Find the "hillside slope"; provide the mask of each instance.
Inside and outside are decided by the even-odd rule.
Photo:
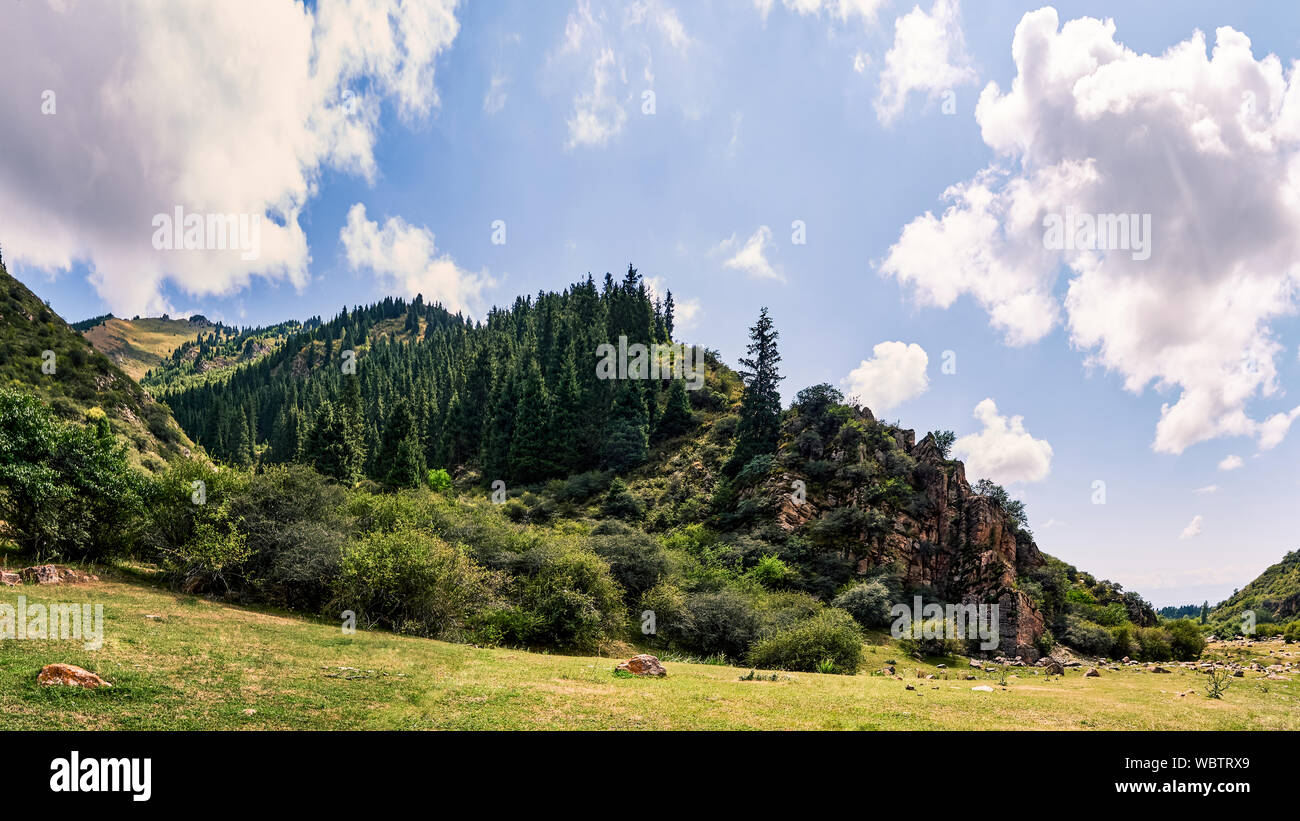
[[[1300,549],[1286,554],[1281,561],[1269,567],[1243,588],[1214,608],[1210,615],[1210,622],[1217,624],[1224,622],[1239,622],[1244,611],[1254,611],[1259,622],[1285,622],[1300,618]]]
[[[194,445],[176,423],[167,407],[157,402],[142,387],[46,305],[34,293],[0,266],[0,382],[32,393],[44,400],[60,418],[79,422],[105,414],[114,432],[126,441],[131,462],[153,471],[170,459],[191,454]]]
[[[204,330],[213,327],[205,318],[173,319],[164,316],[159,318],[141,318],[126,320],[111,317],[83,331],[83,336],[98,350],[106,355],[134,380],[139,381],[152,369],[165,362],[170,355],[185,342],[196,340]]]

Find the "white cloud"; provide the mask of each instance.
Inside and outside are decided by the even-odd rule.
[[[1218,463],[1218,468],[1223,471],[1230,471],[1238,469],[1244,466],[1244,462],[1240,456],[1234,454],[1226,457]]]
[[[475,273],[462,270],[451,257],[436,247],[434,234],[426,228],[412,226],[399,217],[388,218],[382,226],[367,219],[365,206],[357,202],[349,209],[346,226],[339,232],[349,265],[356,270],[371,270],[387,288],[409,298],[422,294],[427,303],[441,303],[448,311],[479,315],[483,307],[482,292],[496,283],[484,272]]]
[[[680,294],[673,294],[674,302],[674,334],[694,328],[702,312],[699,300],[695,298],[682,298]],[[664,299],[671,289],[666,284],[661,277],[653,276],[645,276],[643,280],[652,299]]]
[[[1198,535],[1202,532],[1202,525],[1203,519],[1202,515],[1196,514],[1187,526],[1181,532],[1179,538],[1181,540],[1189,539]]]
[[[507,97],[506,87],[509,81],[505,75],[494,73],[491,78],[489,87],[483,99],[483,111],[489,115],[494,115],[504,108]]]
[[[863,51],[859,51],[855,53],[853,60],[853,68],[856,73],[861,74],[865,73],[867,69],[871,66],[873,61],[871,55]]]
[[[949,205],[941,217],[926,213],[905,227],[880,269],[910,287],[918,304],[946,307],[963,294],[975,298],[1011,345],[1038,342],[1064,317],[1072,345],[1087,352],[1086,364],[1119,373],[1127,390],[1139,394],[1149,386],[1175,395],[1162,409],[1151,447],[1159,452],[1179,453],[1195,443],[1224,436],[1255,436],[1261,449],[1278,445],[1300,408],[1261,420],[1247,412],[1250,402],[1279,394],[1275,322],[1296,312],[1300,281],[1300,80],[1273,55],[1256,61],[1244,34],[1220,27],[1211,57],[1199,31],[1159,56],[1137,54],[1115,41],[1115,23],[1085,18],[1059,25],[1055,10],[1046,8],[1023,15],[1011,46],[1018,73],[1006,94],[991,82],[981,95],[975,112],[985,142],[1001,157],[991,167],[944,192]],[[1144,261],[1124,252],[1045,249],[1043,217],[1068,211],[1086,214],[1151,215],[1150,257]],[[1063,305],[1053,294],[1062,263],[1068,280]]]
[[[928,387],[928,357],[921,345],[897,341],[885,341],[874,346],[872,359],[862,361],[843,381],[850,395],[879,415],[910,399],[920,396]]]
[[[936,0],[928,15],[917,6],[909,13],[896,19],[894,43],[885,56],[875,108],[879,122],[889,125],[903,112],[908,95],[914,91],[924,93],[931,99],[958,86],[975,82],[977,78],[966,53],[957,0]]]
[[[8,3],[0,37],[7,78],[0,86],[0,110],[5,111],[4,148],[0,153],[0,216],[8,260],[54,273],[80,262],[89,266],[91,282],[113,312],[124,315],[158,313],[172,309],[161,293],[165,281],[192,295],[228,295],[246,286],[252,276],[286,280],[301,289],[308,281],[309,248],[298,219],[325,167],[375,178],[373,154],[380,102],[392,100],[407,119],[424,116],[439,102],[433,75],[435,57],[452,43],[458,28],[451,2],[321,2],[314,12],[291,0],[198,0],[182,3],[136,0],[117,3]],[[239,251],[156,251],[151,244],[153,214],[171,212],[179,205],[188,213],[262,215],[259,258],[243,260]],[[39,89],[56,92],[56,114],[41,114]]]
[[[1053,449],[1045,439],[1036,439],[1025,429],[1022,416],[1001,416],[992,398],[985,398],[975,407],[973,416],[984,426],[981,432],[960,437],[953,444],[953,452],[965,462],[968,474],[973,478],[987,478],[1004,485],[1017,482],[1034,482],[1045,478],[1050,471]]]
[[[581,89],[574,95],[571,113],[566,122],[568,129],[566,148],[602,147],[621,134],[628,120],[629,105],[640,111],[641,94],[654,87],[653,46],[661,44],[680,56],[686,54],[694,42],[685,29],[675,9],[660,0],[640,0],[625,7],[620,24],[612,18],[604,4],[594,9],[588,0],[580,0],[567,18],[564,37],[552,61],[576,67]],[[628,54],[640,55],[644,61],[641,73],[649,89],[633,88],[629,85]]]
[[[739,249],[723,263],[724,267],[742,271],[752,277],[759,279],[770,279],[784,282],[785,278],[767,258],[767,252],[773,245],[773,233],[767,225],[761,225],[745,242]],[[737,244],[737,237],[734,235],[718,245],[716,252],[729,253]]]
[[[1193,492],[1197,494],[1206,495],[1216,493],[1219,488],[1217,484],[1212,484],[1195,489]]]
[[[780,0],[785,9],[803,16],[820,16],[823,12],[829,17],[844,23],[854,16],[867,25],[875,22],[880,8],[885,4],[885,0]],[[775,4],[775,0],[754,0],[754,5],[765,23]]]

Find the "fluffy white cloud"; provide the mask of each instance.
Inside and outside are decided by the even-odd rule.
[[[1234,454],[1226,457],[1218,463],[1218,469],[1225,471],[1229,471],[1238,469],[1244,466],[1244,462],[1240,456]]]
[[[843,381],[847,394],[878,414],[886,412],[906,401],[921,395],[928,387],[928,357],[921,345],[896,341],[885,341],[874,346],[872,359],[862,361]]]
[[[992,398],[986,398],[976,405],[973,416],[984,426],[981,432],[958,437],[953,444],[953,452],[965,462],[968,474],[972,478],[987,478],[1002,484],[1039,481],[1048,475],[1053,451],[1051,446],[1045,439],[1036,439],[1025,429],[1022,416],[1001,416]]]
[[[413,226],[398,217],[389,218],[381,227],[377,222],[368,220],[364,205],[357,203],[350,208],[346,224],[339,234],[349,265],[354,269],[371,271],[391,290],[408,297],[422,294],[427,303],[441,303],[448,311],[479,315],[483,306],[482,291],[495,283],[485,272],[474,273],[460,269],[451,257],[436,247],[434,234],[427,229]]]
[[[1212,494],[1218,491],[1218,487],[1215,483],[1210,485],[1204,486],[1196,489],[1192,492],[1203,495]]]
[[[767,258],[768,251],[773,245],[773,233],[768,225],[762,225],[727,259],[723,263],[724,267],[742,271],[754,278],[784,281],[784,277]],[[737,236],[733,235],[719,244],[715,251],[730,254],[738,244]]]
[[[1197,514],[1181,532],[1179,538],[1181,540],[1189,539],[1198,535],[1202,532],[1202,525],[1203,519],[1202,515]]]
[[[128,0],[112,4],[89,2],[8,4],[0,36],[6,79],[0,86],[0,109],[5,110],[4,149],[0,153],[0,222],[9,261],[53,272],[84,261],[100,294],[116,314],[157,313],[171,309],[159,291],[166,280],[192,295],[228,294],[245,286],[252,276],[286,280],[301,289],[308,280],[309,249],[298,219],[324,167],[373,178],[376,129],[381,101],[392,100],[406,118],[421,117],[438,104],[433,62],[458,34],[453,1],[321,0],[314,11],[290,0]],[[197,214],[249,214],[261,218],[259,257],[245,260],[238,250],[154,250],[153,216],[178,208]],[[42,114],[42,92],[54,92],[55,114]]]
[[[944,193],[950,204],[939,218],[928,212],[905,227],[880,269],[910,287],[918,304],[946,307],[963,294],[975,298],[1012,345],[1039,341],[1063,316],[1073,345],[1087,352],[1087,362],[1122,375],[1126,389],[1139,394],[1149,386],[1177,394],[1162,410],[1151,447],[1176,454],[1199,441],[1248,434],[1264,449],[1279,443],[1300,410],[1276,412],[1262,422],[1247,411],[1250,402],[1280,394],[1275,359],[1282,349],[1271,326],[1296,311],[1300,267],[1300,71],[1286,71],[1275,55],[1255,60],[1246,35],[1220,27],[1211,55],[1200,31],[1158,56],[1137,54],[1116,41],[1114,22],[1083,18],[1060,25],[1054,8],[1024,14],[1011,46],[1018,73],[1007,93],[990,83],[975,109],[984,140],[1003,159]],[[1149,259],[1129,249],[1067,250],[1045,247],[1045,218],[1072,213],[1150,215]],[[1068,278],[1063,305],[1052,295],[1062,263]]]
[[[957,86],[975,82],[977,78],[966,53],[957,0],[936,0],[928,14],[917,5],[912,11],[896,20],[893,45],[885,56],[875,108],[879,121],[885,124],[892,123],[903,111],[908,95],[914,91],[923,93],[932,98]]]

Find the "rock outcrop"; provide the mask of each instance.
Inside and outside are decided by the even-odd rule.
[[[646,676],[661,677],[667,675],[667,671],[657,657],[647,654],[639,654],[626,661],[619,664],[616,669],[639,676]]]
[[[926,600],[955,604],[998,604],[1000,653],[1032,663],[1041,655],[1036,646],[1047,627],[1032,599],[1017,587],[1018,578],[1046,562],[1031,536],[1021,529],[996,499],[976,493],[968,482],[962,462],[945,459],[933,437],[927,434],[918,444],[913,431],[874,423],[867,411],[857,420],[875,435],[855,448],[835,448],[809,455],[833,462],[840,475],[855,472],[863,478],[814,494],[815,482],[796,471],[787,470],[774,475],[763,488],[778,526],[790,533],[815,527],[819,518],[830,517],[840,508],[857,508],[868,523],[837,547],[863,576],[880,567],[897,568],[905,592],[924,592]],[[881,473],[898,477],[909,485],[905,503],[880,501]],[[802,501],[790,488],[809,488]]]

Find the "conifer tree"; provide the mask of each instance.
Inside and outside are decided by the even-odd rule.
[[[767,307],[762,307],[758,321],[750,329],[750,342],[747,348],[748,357],[739,360],[743,369],[740,374],[745,386],[737,429],[737,440],[733,454],[726,467],[728,475],[734,476],[755,456],[774,453],[778,446],[781,409],[779,383],[783,378],[776,369],[781,359],[776,343],[779,336],[768,314]]]

